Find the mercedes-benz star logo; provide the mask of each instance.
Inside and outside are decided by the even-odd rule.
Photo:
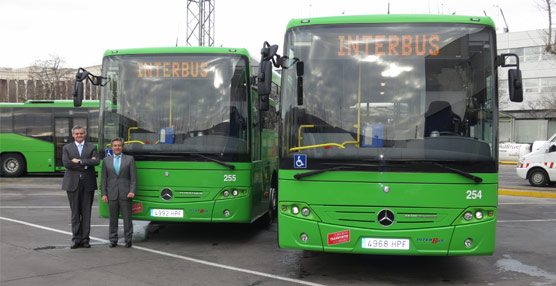
[[[387,209],[382,209],[377,215],[377,219],[379,223],[380,224],[385,227],[387,227],[393,224],[395,220],[395,216],[393,212],[391,210]]]
[[[161,192],[161,196],[163,200],[169,200],[173,197],[173,193],[172,190],[168,188],[164,188]]]

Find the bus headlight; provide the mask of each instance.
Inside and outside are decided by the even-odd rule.
[[[231,194],[230,193],[228,190],[224,190],[223,192],[223,196],[226,197],[227,197]]]
[[[475,212],[475,218],[480,220],[481,219],[483,218],[483,212],[480,210],[479,210]]]
[[[304,216],[308,216],[310,213],[310,209],[306,207],[303,207],[301,211],[302,215]]]
[[[233,189],[232,191],[232,195],[234,196],[238,196],[239,195],[239,191],[237,189]]]
[[[300,211],[298,206],[294,205],[293,207],[292,205],[291,211],[293,214],[297,215]]]
[[[468,211],[469,212],[465,212],[463,218],[468,221],[469,221],[473,218],[473,214],[472,213]]]

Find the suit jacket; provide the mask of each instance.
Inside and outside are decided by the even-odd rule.
[[[136,168],[133,156],[129,156],[122,153],[122,157],[120,159],[120,164],[119,175],[117,175],[114,166],[114,156],[106,157],[103,160],[101,176],[101,195],[107,195],[109,200],[127,199],[127,193],[136,193]]]
[[[97,151],[96,146],[88,142],[84,143],[81,156],[79,154],[78,148],[74,142],[67,144],[63,147],[62,163],[66,169],[63,180],[62,189],[71,192],[77,190],[78,184],[80,180],[80,175],[83,176],[83,180],[85,188],[85,191],[93,191],[97,189],[97,184],[94,166],[98,166],[100,162]],[[81,163],[73,163],[71,159],[76,158],[81,159]],[[92,159],[93,156],[97,159]]]

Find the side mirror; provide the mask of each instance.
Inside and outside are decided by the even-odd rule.
[[[79,107],[82,105],[83,95],[83,80],[88,77],[89,73],[85,70],[81,68],[79,68],[76,74],[75,84],[74,85],[74,89],[72,93],[73,99],[74,107]]]
[[[507,53],[505,54],[501,54],[498,58],[498,65],[505,67],[516,67],[516,69],[508,70],[508,80],[510,100],[513,102],[523,102],[523,92],[522,77],[521,72],[519,69],[519,58],[517,54],[511,53]],[[507,63],[507,58],[515,58],[515,63]]]
[[[521,71],[518,69],[512,69],[508,71],[508,73],[509,95],[512,102],[522,102],[523,100],[523,91],[522,78]]]
[[[303,84],[304,66],[304,62],[300,61],[298,61],[296,65],[297,77],[297,104],[299,105],[303,105]]]
[[[259,96],[263,95],[267,95],[270,94],[271,90],[272,76],[272,63],[269,61],[264,61],[260,63],[260,64],[258,76],[258,80],[257,84],[258,92]]]

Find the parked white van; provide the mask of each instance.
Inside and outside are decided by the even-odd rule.
[[[516,170],[519,177],[524,179],[528,179],[531,185],[536,186],[545,186],[552,182],[552,183],[556,182],[556,133],[550,139],[541,145],[539,149],[523,156],[519,159]]]

